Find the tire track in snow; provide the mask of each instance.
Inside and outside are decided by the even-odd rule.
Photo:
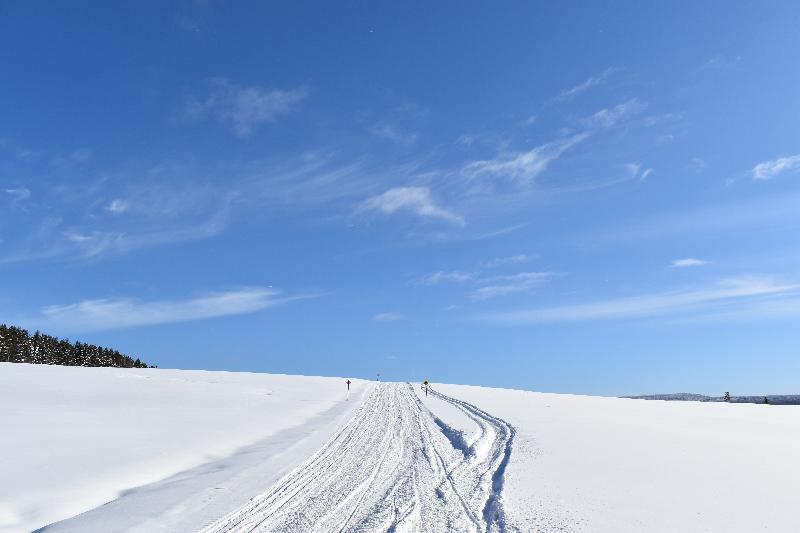
[[[502,506],[501,494],[504,481],[505,470],[510,460],[515,430],[511,425],[499,418],[491,415],[471,404],[442,394],[430,389],[431,394],[458,407],[481,427],[481,437],[478,441],[485,435],[487,426],[491,426],[494,431],[500,434],[498,441],[504,441],[503,447],[493,446],[490,450],[491,459],[488,463],[497,466],[492,470],[486,470],[487,476],[491,471],[491,491],[483,509],[483,518],[487,526],[486,531],[505,531],[509,529]],[[475,448],[475,444],[471,448]]]
[[[378,383],[351,420],[317,453],[267,491],[204,530],[205,533],[240,532],[352,532],[390,531],[400,533],[414,531],[502,532],[509,529],[505,522],[501,498],[503,475],[510,456],[514,430],[510,425],[470,404],[431,390],[432,395],[457,407],[478,424],[480,429],[478,439],[465,451],[463,443],[451,441],[455,433],[433,416],[408,384]]]

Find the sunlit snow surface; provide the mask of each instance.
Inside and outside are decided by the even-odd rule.
[[[7,531],[25,531],[61,520],[45,531],[329,531],[474,531],[699,532],[800,531],[795,487],[800,476],[800,408],[792,406],[652,401],[549,394],[453,385],[435,385],[427,397],[418,385],[355,382],[348,401],[341,379],[189,371],[90,369],[1,364],[0,369],[0,422],[4,431],[0,446],[0,522]]]
[[[310,531],[475,532],[504,531],[506,526],[501,501],[502,477],[513,440],[513,428],[504,422],[462,401],[435,393],[436,397],[460,410],[479,427],[474,449],[464,449],[462,439],[452,440],[453,431],[433,417],[408,383],[381,383],[376,385],[352,420],[308,462],[245,506],[206,529],[204,533],[243,531],[302,533]]]
[[[119,500],[52,530],[105,531],[129,530],[138,525],[140,531],[190,530],[239,506],[315,452],[353,413],[365,388],[364,382],[354,381],[351,400],[347,401],[344,379],[261,374],[150,369],[83,368],[0,363],[0,471],[0,531],[28,531],[90,510],[122,496]],[[149,484],[164,480],[157,488]]]
[[[436,389],[472,403],[515,426],[514,449],[505,476],[503,492],[507,521],[523,531],[549,532],[578,531],[597,533],[791,532],[800,530],[797,486],[800,479],[800,409],[796,406],[654,401],[541,393],[441,384]]]

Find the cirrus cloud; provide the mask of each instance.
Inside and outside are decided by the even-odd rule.
[[[583,321],[638,319],[658,316],[675,315],[708,311],[718,311],[720,307],[742,306],[761,302],[758,298],[784,296],[790,296],[797,293],[800,285],[779,283],[768,277],[726,278],[709,287],[697,289],[686,289],[568,305],[504,312],[481,317],[490,321],[524,324]]]
[[[90,299],[71,304],[46,306],[42,309],[40,317],[33,322],[62,331],[96,331],[192,321],[252,313],[300,298],[283,296],[281,292],[275,289],[263,287],[250,287],[240,289],[213,293],[199,297],[180,300],[164,300],[144,301],[134,298],[116,298]]]
[[[800,169],[800,154],[784,157],[773,160],[763,162],[753,167],[752,172],[753,179],[758,180],[766,180],[771,179],[785,172],[794,171]]]
[[[592,128],[610,128],[627,118],[643,111],[647,108],[647,104],[636,98],[632,98],[611,108],[604,108],[584,120],[585,125]]]
[[[256,86],[244,86],[236,84],[225,78],[211,79],[211,90],[203,99],[190,98],[183,112],[185,118],[191,120],[200,120],[210,117],[232,128],[236,135],[243,138],[250,136],[259,125],[276,120],[280,116],[288,114],[296,105],[307,97],[309,90],[304,86],[286,90],[265,88]]]
[[[389,215],[402,211],[411,212],[419,216],[427,218],[437,218],[461,226],[466,225],[463,217],[452,211],[440,207],[434,200],[429,188],[417,186],[391,188],[382,194],[370,198],[362,204],[362,209],[376,211]]]
[[[384,313],[379,313],[373,316],[372,319],[374,321],[385,322],[396,321],[404,319],[404,317],[402,314],[395,312],[382,312]]]
[[[425,277],[420,283],[424,285],[436,285],[443,282],[463,283],[475,279],[477,273],[472,272],[450,271],[438,271]]]
[[[572,98],[581,94],[592,88],[601,84],[613,74],[618,69],[612,68],[608,68],[599,74],[588,78],[583,82],[579,84],[561,91],[558,98],[560,100],[564,100]]]
[[[706,265],[710,261],[693,258],[685,258],[673,260],[670,266],[674,268],[682,268]]]
[[[586,139],[589,135],[585,132],[576,135],[537,146],[528,151],[505,154],[492,159],[473,161],[463,167],[463,173],[470,178],[475,178],[484,176],[506,178],[511,179],[522,185],[530,185],[536,177],[546,170],[551,163],[567,150]]]
[[[5,189],[5,193],[11,196],[13,202],[21,202],[31,197],[31,192],[29,189],[22,187],[16,188],[9,188]]]
[[[511,294],[529,292],[543,284],[552,280],[557,275],[553,272],[521,272],[512,275],[494,276],[484,280],[485,285],[479,287],[473,290],[469,297],[473,300],[483,300]]]

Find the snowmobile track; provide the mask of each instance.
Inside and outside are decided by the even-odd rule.
[[[512,426],[468,403],[431,390],[431,395],[460,409],[477,424],[479,430],[474,441],[467,445],[457,432],[431,414],[409,384],[377,383],[354,416],[312,457],[264,493],[253,498],[250,502],[204,529],[204,533],[239,532],[280,532],[284,533],[327,532],[503,532],[512,528],[506,524],[502,503],[503,475],[510,456],[515,431]]]

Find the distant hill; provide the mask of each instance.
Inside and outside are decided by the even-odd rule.
[[[624,398],[639,399],[673,401],[712,401],[711,397],[699,394],[687,393],[674,393],[670,394],[658,394],[650,395],[628,396],[623,396]]]
[[[651,400],[674,401],[725,402],[724,396],[715,397],[698,394],[688,393],[673,393],[671,394],[663,394],[628,396],[623,396],[623,398]],[[800,395],[753,395],[749,396],[730,396],[730,403],[746,403],[763,404],[766,397],[769,404],[778,405],[800,405]]]
[[[73,342],[36,332],[32,335],[26,330],[22,328],[0,324],[0,362],[43,364],[71,366],[139,368],[145,368],[149,366],[138,358],[123,354],[116,350],[80,342]]]

